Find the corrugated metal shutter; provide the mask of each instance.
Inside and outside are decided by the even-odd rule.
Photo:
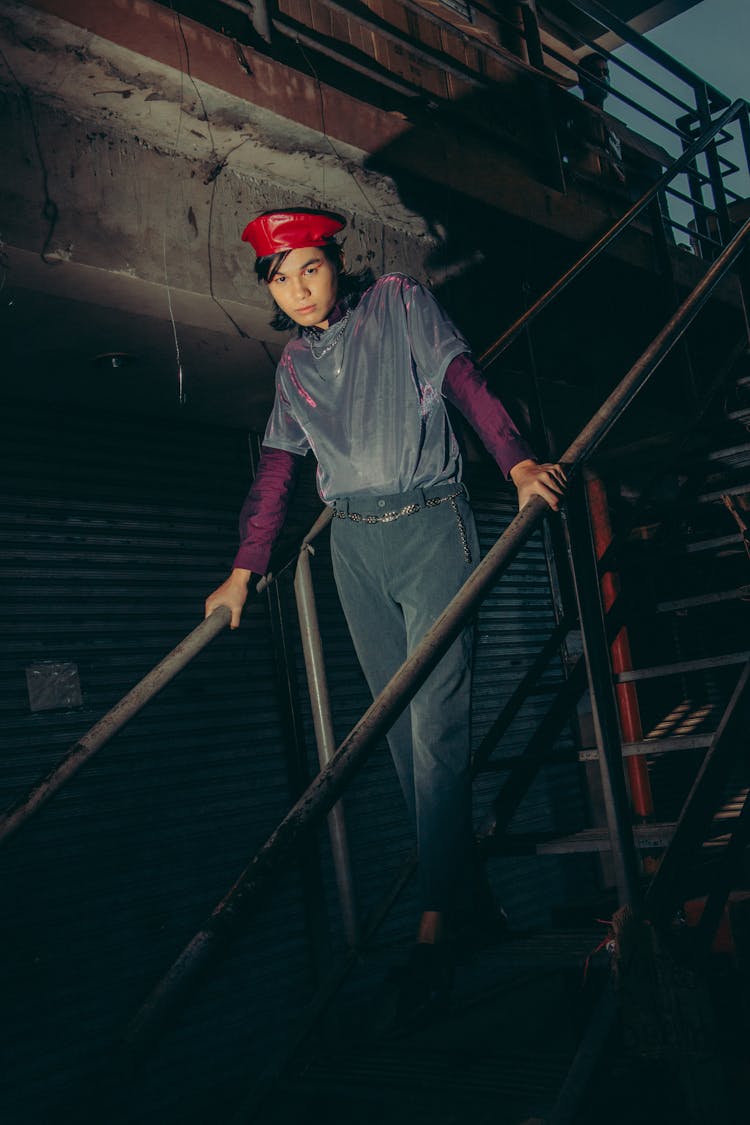
[[[127,1022],[290,805],[264,602],[254,604],[240,633],[223,635],[76,776],[0,853],[4,895],[3,927],[4,1087],[0,1096],[4,1121],[75,1120],[71,1102],[100,1072]],[[0,503],[3,588],[1,804],[6,805],[55,763],[66,748],[201,619],[203,597],[224,577],[236,543],[236,515],[249,475],[246,435],[172,423],[151,423],[6,407],[1,444],[9,467]],[[262,1066],[310,994],[308,951],[298,877],[286,877],[273,902],[188,1007],[181,1024],[121,1098],[125,1120],[180,1122],[213,1120],[223,1096],[228,1110],[237,1103],[239,1078]],[[79,669],[84,705],[71,710],[29,712],[23,669],[41,660],[74,661]]]
[[[274,677],[269,662],[272,640],[265,603],[257,602],[239,633],[223,635],[106,748],[0,854],[7,904],[2,927],[5,971],[6,1087],[0,1098],[13,1125],[74,1115],[74,1099],[100,1073],[130,1017],[288,808],[289,795]],[[3,518],[0,545],[4,567],[1,798],[6,804],[57,761],[61,753],[197,622],[203,597],[222,577],[234,551],[237,513],[248,475],[245,435],[171,423],[163,425],[12,409],[4,414],[3,448],[15,472],[0,501]],[[301,889],[296,870],[282,880],[274,899],[211,975],[138,1076],[120,1095],[118,1117],[124,1122],[190,1125],[227,1117],[285,1037],[312,989]],[[477,742],[551,625],[552,611],[541,544],[527,547],[516,576],[489,600],[480,618],[474,734]],[[363,914],[377,901],[411,846],[411,834],[389,756],[381,747],[347,794],[346,807],[357,888]],[[318,543],[314,566],[338,740],[342,739],[370,703],[334,594],[326,535]],[[563,859],[494,863],[495,887],[519,926],[538,922],[563,895]],[[81,709],[28,713],[23,668],[40,660],[76,661],[84,695]],[[525,803],[518,825],[544,827],[576,814],[581,802],[573,776],[549,770]],[[482,539],[492,542],[512,514],[512,500],[480,484],[471,486]],[[415,891],[408,889],[382,929],[381,942],[400,939],[414,930]],[[307,476],[295,507],[297,526],[308,526],[319,507]],[[324,842],[324,878],[336,945],[342,942],[328,849]],[[477,816],[498,784],[493,775],[477,788]],[[505,752],[513,752],[530,720],[527,714],[506,740]],[[309,756],[315,762],[309,708],[302,702]]]

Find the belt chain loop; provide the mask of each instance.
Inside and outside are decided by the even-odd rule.
[[[449,497],[449,498],[456,517],[460,537],[466,562],[470,565],[472,562],[472,557],[465,525],[454,496]]]
[[[467,563],[471,565],[472,557],[465,526],[456,502],[456,497],[467,494],[464,486],[460,485],[456,491],[446,496],[425,498],[424,504],[412,503],[407,505],[400,509],[379,514],[362,514],[348,510],[344,511],[334,507],[333,512],[334,516],[341,519],[348,519],[356,523],[372,524],[393,522],[403,516],[414,514],[423,508],[435,507],[447,501],[450,502],[456,516],[457,524],[465,558]]]

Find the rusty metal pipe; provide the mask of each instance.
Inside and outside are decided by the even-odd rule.
[[[4,841],[45,803],[107,742],[229,624],[232,612],[226,607],[220,607],[188,635],[155,667],[85,734],[71,746],[62,761],[26,795],[0,817],[0,842]]]

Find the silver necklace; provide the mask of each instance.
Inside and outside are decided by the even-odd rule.
[[[314,338],[310,335],[310,350],[315,360],[321,360],[332,351],[339,341],[343,334],[350,317],[351,310],[347,310],[345,314],[335,327],[334,335],[330,336],[323,347],[318,351],[316,351]]]

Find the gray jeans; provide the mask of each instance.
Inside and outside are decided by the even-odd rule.
[[[333,505],[343,516],[333,520],[331,539],[334,575],[357,655],[373,696],[378,695],[474,569],[480,557],[474,518],[463,487],[455,484],[392,497],[340,500]],[[416,827],[423,910],[448,910],[455,904],[457,892],[468,868],[471,849],[470,723],[473,626],[465,628],[388,733],[388,742],[407,805]],[[347,512],[366,516],[398,511],[411,504],[419,504],[419,510],[389,522],[354,521]],[[424,499],[437,499],[458,491],[459,495],[425,508]]]

